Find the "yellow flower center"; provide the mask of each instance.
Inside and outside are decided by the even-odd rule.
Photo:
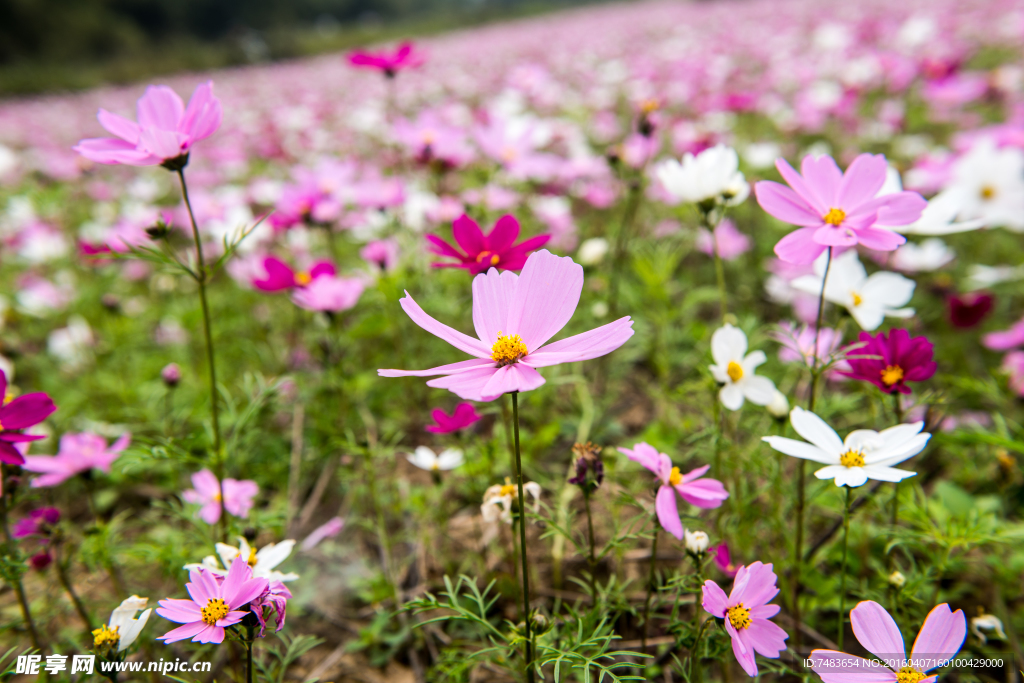
[[[656,111],[660,108],[660,104],[657,99],[651,98],[643,101],[640,106],[640,111],[645,114],[649,114]]]
[[[904,370],[898,365],[887,365],[885,369],[880,371],[881,377],[884,384],[891,386],[901,381],[904,377]]]
[[[679,485],[682,481],[682,476],[678,467],[672,467],[669,478],[669,483],[671,486],[675,486]]]
[[[500,497],[511,496],[516,496],[516,486],[511,484],[506,484],[501,487],[500,492]]]
[[[732,382],[738,382],[743,377],[744,373],[742,366],[734,361],[729,361],[726,372]]]
[[[991,200],[996,194],[996,190],[992,185],[987,185],[982,187],[979,193],[981,199],[986,200]]]
[[[846,217],[846,213],[842,209],[836,208],[830,208],[829,212],[823,217],[823,221],[828,224],[835,226],[838,226],[842,224]]]
[[[728,608],[726,612],[727,617],[735,629],[740,630],[747,628],[751,625],[750,610],[744,607],[742,602],[735,606]]]
[[[521,335],[505,335],[499,330],[497,341],[492,345],[492,359],[501,366],[505,366],[515,363],[521,358],[527,355],[528,351],[520,336]]]
[[[909,666],[906,666],[899,669],[897,673],[897,683],[917,683],[926,677],[925,673],[920,672]]]
[[[3,400],[3,405],[5,406],[12,402],[15,397],[14,393],[9,391],[5,393]]]
[[[433,144],[436,140],[437,134],[432,130],[426,130],[421,133],[421,139],[424,144],[429,146]]]
[[[248,566],[253,567],[257,564],[256,552],[256,548],[251,548],[250,551],[249,557],[247,561]]]
[[[313,278],[309,273],[304,271],[300,271],[295,274],[295,279],[296,283],[300,286],[305,286],[311,283]]]
[[[217,621],[224,618],[230,610],[229,606],[221,598],[216,598],[208,601],[207,605],[201,609],[202,621],[208,625],[212,626],[216,625]]]
[[[854,307],[856,307],[861,305],[863,301],[862,297],[856,292],[851,291],[851,295]]]
[[[511,146],[507,146],[502,149],[500,156],[504,162],[509,163],[515,161],[518,156],[518,150]]]
[[[863,453],[857,450],[850,450],[840,455],[840,464],[845,467],[849,468],[854,467],[863,467],[865,464]]]
[[[483,263],[488,260],[489,260],[490,265],[497,265],[500,260],[500,255],[487,251],[482,251],[476,258],[477,263]]]
[[[120,635],[118,626],[110,627],[103,625],[101,627],[92,631],[94,638],[94,647],[98,649],[108,646],[115,646],[119,643]]]

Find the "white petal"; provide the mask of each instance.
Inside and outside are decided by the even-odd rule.
[[[739,410],[742,406],[744,402],[744,393],[739,385],[729,383],[720,390],[719,396],[723,406],[730,410]]]
[[[795,431],[801,436],[824,451],[837,457],[844,451],[843,442],[835,431],[817,415],[799,407],[795,407],[790,414],[790,419]]]
[[[760,350],[752,352],[745,357],[741,363],[741,366],[745,374],[753,374],[757,367],[767,361],[765,353]]]
[[[814,473],[817,478],[822,480],[829,479],[836,479],[836,484],[841,485],[838,479],[840,477],[845,477],[847,468],[841,465],[832,465],[819,469]]]
[[[817,447],[807,443],[783,437],[773,436],[761,438],[774,449],[787,455],[826,464],[838,464],[838,457],[829,454]]]
[[[445,449],[438,457],[437,465],[440,470],[451,470],[463,464],[464,460],[462,449]]]
[[[768,378],[756,375],[747,375],[740,384],[745,397],[753,403],[757,405],[765,406],[772,402],[775,396],[776,389],[774,383]]]
[[[257,562],[256,566],[261,572],[267,572],[273,569],[286,559],[291,553],[296,542],[297,541],[289,539],[276,544],[269,544],[257,552],[256,558]]]
[[[731,362],[739,362],[746,354],[748,343],[744,332],[728,323],[714,332],[711,342],[712,355],[717,365],[725,367]]]
[[[865,475],[872,479],[890,482],[898,482],[902,480],[916,475],[915,472],[893,468],[874,465],[869,465],[863,468],[855,468],[864,471]]]

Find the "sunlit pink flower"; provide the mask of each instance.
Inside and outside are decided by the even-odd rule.
[[[358,67],[375,69],[380,71],[390,78],[395,76],[398,71],[419,66],[426,60],[423,54],[414,50],[413,44],[408,40],[399,45],[394,52],[383,50],[377,51],[357,50],[350,54],[348,59],[351,64]]]
[[[986,334],[982,338],[982,342],[985,347],[991,350],[998,351],[1004,351],[1019,347],[1024,346],[1024,318],[1016,323],[1008,330]]]
[[[441,256],[458,259],[458,263],[434,262],[433,267],[454,267],[466,269],[473,275],[484,273],[493,268],[504,270],[518,270],[523,268],[529,253],[541,247],[551,239],[551,235],[539,235],[514,245],[520,230],[519,223],[513,215],[506,215],[499,218],[491,232],[485,235],[477,222],[464,214],[453,222],[453,236],[456,242],[466,253],[461,253],[445,241],[434,235],[427,235],[431,252]]]
[[[245,518],[253,505],[253,500],[260,490],[256,482],[249,480],[237,480],[226,477],[223,482],[223,502],[220,483],[214,474],[208,469],[204,469],[192,475],[191,480],[194,488],[183,491],[182,496],[186,502],[202,505],[199,511],[199,517],[212,526],[220,520],[222,503],[225,510],[236,517]]]
[[[37,488],[55,486],[80,473],[86,472],[94,468],[109,474],[112,464],[130,444],[131,435],[127,432],[108,447],[107,442],[102,436],[87,432],[76,434],[65,434],[61,439],[57,456],[25,456],[24,470],[43,474],[33,479],[31,486]]]
[[[731,578],[737,574],[738,570],[737,566],[732,562],[730,552],[727,544],[723,543],[709,549],[716,565],[725,575]]]
[[[718,508],[729,495],[720,481],[702,477],[711,467],[706,465],[681,475],[679,468],[673,466],[668,455],[661,453],[647,443],[641,442],[635,445],[633,449],[619,448],[629,459],[640,464],[655,474],[661,482],[656,497],[655,508],[659,521],[664,529],[678,539],[682,540],[684,530],[678,511],[676,498],[677,494],[692,505],[702,508]]]
[[[327,261],[316,262],[308,271],[295,271],[283,261],[273,256],[267,256],[262,263],[266,276],[262,278],[256,278],[251,282],[255,287],[263,291],[273,292],[307,286],[319,277],[335,275],[335,267]]]
[[[895,683],[899,681],[914,681],[918,683],[935,683],[937,675],[926,676],[928,671],[943,665],[960,651],[967,633],[966,619],[962,610],[953,611],[944,603],[933,608],[928,615],[914,643],[911,654],[907,657],[903,636],[895,621],[883,607],[874,601],[862,601],[849,613],[853,631],[860,644],[883,662],[884,666],[860,657],[833,650],[816,649],[811,652],[811,668],[827,683]],[[892,663],[906,664],[893,670],[885,667]]]
[[[60,518],[60,512],[57,508],[51,507],[46,507],[33,510],[29,513],[29,516],[21,519],[12,525],[11,532],[12,537],[16,539],[39,535],[47,535],[48,531],[47,527],[53,526],[59,522]]]
[[[309,284],[294,291],[292,295],[292,300],[297,306],[309,310],[327,312],[338,312],[349,309],[355,306],[365,289],[365,282],[359,278],[350,278],[336,277],[332,275],[322,275],[312,280]]]
[[[43,551],[34,555],[29,558],[28,562],[31,568],[37,571],[41,571],[47,568],[53,562],[53,557],[48,550],[47,551]]]
[[[439,434],[451,433],[465,428],[482,419],[471,403],[459,403],[450,416],[439,408],[433,410],[431,414],[435,424],[425,426],[426,431]]]
[[[829,247],[847,247],[858,245],[881,251],[892,251],[907,239],[890,229],[910,224],[918,219],[927,203],[918,193],[905,191],[876,197],[887,179],[887,162],[883,155],[862,154],[856,158],[844,174],[830,156],[805,156],[799,174],[783,159],[778,159],[775,165],[790,187],[770,181],[760,181],[754,186],[758,201],[764,210],[780,220],[802,227],[783,238],[775,247],[775,252],[782,260],[800,264],[812,262]]]
[[[268,588],[268,580],[264,578],[253,578],[251,569],[244,558],[240,556],[235,558],[226,577],[221,582],[211,571],[201,568],[190,570],[190,582],[185,585],[191,599],[160,599],[156,613],[169,621],[184,624],[158,637],[166,644],[187,639],[201,643],[223,643],[226,628],[240,622],[251,610],[241,609],[260,597]]]
[[[872,383],[887,393],[909,394],[913,391],[907,382],[919,382],[931,378],[937,370],[937,364],[933,360],[934,345],[925,336],[911,337],[907,330],[897,328],[877,335],[861,332],[857,340],[863,345],[850,353],[852,357],[848,360],[851,370],[842,374],[847,377]]]
[[[449,390],[465,400],[491,401],[505,393],[536,389],[546,382],[536,368],[600,357],[617,349],[633,335],[632,322],[628,316],[598,328],[545,346],[546,342],[569,322],[578,304],[583,284],[583,268],[568,257],[557,257],[544,249],[529,256],[520,276],[508,270],[500,274],[495,267],[473,279],[473,318],[478,339],[452,329],[427,315],[408,294],[401,301],[402,307],[416,324],[475,358],[426,370],[414,371],[383,369],[377,372],[384,377],[420,376],[444,376],[427,382],[428,386]]]
[[[81,155],[97,163],[141,166],[161,164],[168,161],[183,159],[178,163],[184,164],[193,144],[210,136],[219,128],[222,118],[221,102],[213,95],[212,80],[197,86],[187,107],[176,93],[167,86],[149,85],[137,105],[137,123],[100,108],[97,116],[101,125],[116,137],[83,139],[73,148]]]
[[[471,161],[474,155],[473,149],[468,143],[466,135],[463,131],[445,122],[435,111],[424,111],[414,121],[402,120],[396,122],[393,127],[393,133],[396,139],[411,152],[418,162],[426,164],[437,161],[448,167],[462,166]]]
[[[15,448],[13,444],[35,441],[45,438],[41,435],[25,435],[24,430],[42,422],[57,409],[52,400],[47,394],[40,392],[28,394],[18,397],[9,394],[6,373],[0,369],[0,444],[0,462],[19,466],[26,461],[21,452]]]
[[[773,565],[758,561],[738,569],[731,593],[727,596],[715,581],[707,580],[703,587],[702,607],[716,618],[724,619],[724,628],[731,638],[734,655],[746,673],[753,678],[758,673],[754,652],[770,658],[778,658],[781,651],[785,649],[788,636],[784,630],[768,620],[779,612],[780,606],[767,604],[778,594],[777,577],[773,571]]]
[[[714,242],[712,238],[712,233],[702,228],[697,232],[696,245],[697,249],[706,254],[713,255],[717,246],[718,257],[726,261],[731,261],[750,250],[751,244],[750,239],[736,228],[735,224],[729,219],[723,219],[714,230]]]

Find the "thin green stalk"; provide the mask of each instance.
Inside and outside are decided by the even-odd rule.
[[[511,392],[512,399],[516,473],[517,479],[520,525],[519,523],[522,571],[525,647],[525,660],[527,679],[529,683],[533,683],[534,679],[532,660],[532,643],[529,605],[530,601],[529,588],[529,579],[526,536],[526,502],[524,494],[523,478],[521,462],[518,408],[518,392]]]
[[[227,541],[227,522],[224,500],[223,482],[225,470],[219,421],[219,411],[214,348],[212,336],[211,318],[206,291],[206,286],[209,274],[205,265],[201,239],[189,196],[183,168],[179,168],[177,172],[180,182],[183,199],[187,207],[197,254],[197,273],[195,277],[199,289],[202,312],[205,344],[208,368],[213,436],[214,468],[220,486],[221,512],[219,522],[222,540]]]
[[[843,524],[844,529],[843,538],[843,547],[841,581],[838,626],[838,634],[837,641],[838,649],[842,650],[844,637],[846,612],[845,611],[845,606],[848,560],[848,543],[850,512],[852,493],[852,488],[848,485],[846,489]]]
[[[588,532],[589,554],[588,561],[590,572],[590,584],[594,606],[596,606],[598,601],[596,582],[596,567],[595,540],[590,502],[591,493],[588,482],[584,481],[583,490],[588,527]]]
[[[628,245],[632,230],[632,226],[639,208],[643,185],[642,180],[634,179],[629,185],[629,192],[625,209],[618,233],[615,249],[611,282],[611,289],[609,299],[609,311],[613,320],[617,317],[618,309],[619,282],[622,277],[621,271],[628,251]]]
[[[891,526],[895,529],[898,524],[899,502],[899,491],[900,483],[898,480],[894,485],[891,507]],[[903,424],[903,411],[899,392],[892,392],[895,413],[897,424]]]
[[[31,613],[20,576],[8,582],[14,590],[33,648],[37,651],[41,651],[40,640]],[[10,557],[14,555],[14,544],[9,530],[6,495],[0,489],[0,526],[3,530],[5,543],[5,554]],[[0,488],[6,475],[4,465],[0,462]]]
[[[67,568],[65,560],[61,556],[60,551],[60,543],[58,542],[55,546],[56,557],[54,562],[57,572],[59,581],[61,585],[70,598],[76,611],[90,634],[93,629],[93,624],[87,610],[79,597],[73,588],[67,574]]]
[[[793,575],[792,604],[793,616],[796,626],[794,634],[794,651],[799,653],[802,642],[802,631],[800,627],[802,620],[800,602],[802,571],[804,518],[806,494],[805,479],[806,475],[805,460],[799,459],[797,466],[797,488],[795,544]],[[819,335],[823,318],[825,289],[832,259],[832,247],[827,249],[827,259],[818,304],[814,342],[812,354],[811,381],[808,400],[808,410],[813,412],[815,404],[817,384],[819,379],[818,356]]]
[[[655,570],[657,554],[657,547],[659,532],[659,527],[656,512],[653,518],[654,528],[654,537],[652,542],[647,591],[644,606],[643,617],[642,640],[642,650],[646,652],[647,637],[649,628],[649,611],[655,577]]]
[[[253,683],[253,657],[252,653],[253,643],[250,639],[246,644],[247,650],[247,664],[246,677],[247,683]]]
[[[707,621],[700,621],[700,609],[699,605],[695,605],[696,613],[696,619],[699,623],[693,647],[690,654],[690,683],[700,683],[702,675],[701,669],[699,663],[699,656],[698,654],[700,641]]]
[[[728,294],[726,286],[724,268],[724,263],[719,253],[718,247],[714,232],[719,222],[718,220],[712,220],[712,211],[701,211],[701,222],[711,235],[712,250],[716,274],[717,288],[718,286],[720,301],[720,316],[725,323],[728,312]]]

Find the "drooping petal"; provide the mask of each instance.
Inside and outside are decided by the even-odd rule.
[[[483,368],[496,369],[494,360],[479,358],[467,360],[423,370],[410,370],[382,369],[378,370],[378,375],[382,377],[426,377],[452,375],[456,375],[471,369]]]
[[[538,351],[529,353],[521,362],[532,367],[544,367],[567,362],[577,362],[592,359],[608,354],[623,345],[634,333],[632,320],[628,316],[594,329],[544,346]]]
[[[499,332],[511,333],[504,329],[508,318],[508,314],[519,276],[508,270],[499,273],[496,268],[492,268],[486,273],[475,276],[472,283],[473,303],[473,319],[476,332],[481,341],[491,346],[496,342]]]
[[[866,477],[876,480],[890,482],[898,482],[911,477],[916,476],[915,472],[885,466],[873,465],[869,465],[859,469],[861,469]]]
[[[427,387],[446,389],[454,393],[461,398],[468,400],[483,401],[482,392],[484,387],[496,372],[498,368],[491,362],[482,367],[474,368],[458,373],[428,381]]]
[[[749,627],[745,630],[747,637],[747,641],[757,653],[770,658],[778,658],[780,652],[786,649],[785,642],[789,635],[780,627],[774,623],[762,618],[753,618]]]
[[[744,394],[741,387],[736,384],[727,384],[720,389],[719,396],[721,402],[727,409],[735,411],[740,409],[744,402]]]
[[[746,629],[738,631],[734,628],[730,620],[726,618],[724,625],[727,632],[730,636],[734,655],[741,666],[748,676],[755,677],[758,673],[756,662],[755,652],[750,644],[747,640]]]
[[[414,301],[407,291],[406,296],[400,300],[403,309],[418,326],[442,339],[458,349],[478,358],[491,358],[490,346],[479,340],[468,336],[436,320],[424,312],[420,306]]]
[[[545,380],[536,370],[520,363],[515,363],[500,368],[495,372],[481,390],[481,398],[485,401],[489,401],[499,397],[503,394],[515,391],[522,392],[533,390],[544,384]]]
[[[901,235],[890,230],[870,228],[857,231],[858,244],[866,248],[881,251],[892,251],[907,242],[906,238]]]
[[[198,619],[197,621],[183,625],[172,630],[157,638],[167,644],[187,639],[192,638],[207,628],[206,623]],[[158,608],[157,613],[164,616]]]
[[[682,541],[684,531],[682,523],[678,513],[675,490],[670,486],[663,486],[659,488],[656,497],[655,508],[659,522],[664,529],[673,536]]]
[[[531,256],[522,270],[509,311],[506,333],[520,335],[528,350],[538,349],[569,322],[578,304],[584,280],[583,268],[569,257],[558,257],[542,249]]]
[[[130,143],[134,146],[139,142],[139,127],[137,123],[119,115],[112,113],[101,108],[97,114],[97,118],[102,127],[112,134]]]
[[[108,164],[121,164],[139,166],[154,165],[160,163],[162,159],[153,155],[146,150],[138,149],[136,144],[117,138],[91,138],[82,140],[72,149],[86,158],[97,163]]]
[[[905,658],[905,648],[902,635],[894,620],[884,608],[875,601],[862,601],[849,613],[854,633],[860,643],[870,652],[883,660],[900,659]]]
[[[756,375],[747,375],[739,385],[743,392],[746,399],[757,405],[768,405],[773,400],[776,389],[774,383],[769,379],[765,377]]]
[[[928,658],[937,664],[945,660],[953,657],[960,651],[966,636],[966,620],[962,609],[952,613],[948,604],[944,603],[933,608],[928,615],[913,645],[911,659]]]
[[[812,263],[826,250],[826,246],[815,241],[814,236],[818,228],[812,227],[805,227],[794,231],[785,236],[775,245],[774,252],[780,259],[788,263],[802,265]]]

